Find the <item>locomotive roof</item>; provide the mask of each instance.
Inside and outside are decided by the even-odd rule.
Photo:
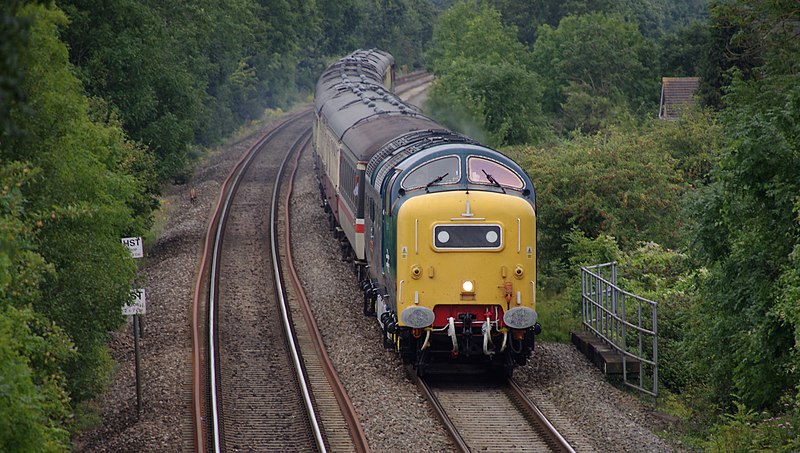
[[[383,144],[400,135],[412,130],[442,127],[432,120],[418,113],[383,86],[385,72],[390,71],[395,59],[389,54],[375,49],[356,51],[330,66],[321,76],[316,86],[315,105],[318,114],[324,117],[335,134],[361,161],[367,161]]]

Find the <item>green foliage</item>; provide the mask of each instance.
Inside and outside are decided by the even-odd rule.
[[[544,137],[549,136],[545,125],[541,123],[541,113],[536,98],[540,91],[536,75],[519,67],[503,63],[496,65],[468,62],[462,57],[454,63],[452,70],[438,79],[430,91],[430,100],[426,107],[429,114],[439,120],[448,127],[468,133],[475,138],[484,140],[493,145],[526,143],[539,141]],[[517,96],[518,92],[525,92],[530,96]]]
[[[606,235],[600,235],[593,239],[588,238],[582,231],[575,229],[564,236],[569,263],[572,268],[576,268],[583,266],[601,264],[619,261],[621,252],[616,241],[613,237]]]
[[[21,79],[25,76],[19,65],[19,51],[27,44],[30,21],[18,15],[18,10],[28,2],[21,0],[6,0],[0,6],[0,57],[0,140],[3,140],[5,135],[9,134],[13,135],[19,132],[10,117],[11,108],[16,105],[20,107],[24,106],[24,93],[21,87]]]
[[[800,128],[796,120],[800,115],[800,81],[797,77],[798,44],[788,37],[794,33],[786,21],[797,17],[797,10],[782,2],[752,5],[741,2],[732,2],[717,10],[721,20],[733,23],[741,30],[734,41],[758,58],[745,60],[745,71],[733,71],[734,77],[726,96],[722,122],[730,141],[713,172],[714,183],[699,193],[694,202],[696,225],[693,232],[696,254],[709,269],[708,277],[699,282],[702,295],[696,314],[699,324],[693,333],[696,358],[712,357],[708,378],[722,404],[731,404],[730,395],[737,394],[747,408],[759,409],[773,406],[780,396],[798,385],[797,298],[787,300],[797,294],[797,261],[795,253],[800,243],[800,225],[797,218],[800,159]],[[764,65],[751,71],[746,65],[763,58]]]
[[[12,307],[0,307],[0,380],[3,384],[0,400],[0,448],[4,451],[35,451],[52,452],[69,450],[69,434],[63,427],[69,412],[68,399],[59,382],[61,376],[55,375],[43,378],[35,373],[30,359],[47,362],[65,359],[52,355],[52,350],[47,351],[47,355],[42,354],[47,346],[47,338],[33,334],[26,324],[35,320],[33,313],[29,310],[19,311]]]
[[[748,452],[757,451],[792,452],[800,449],[800,407],[796,399],[782,398],[782,404],[784,411],[782,415],[774,415],[766,411],[758,413],[749,408],[744,404],[738,401],[734,401],[736,412],[722,415],[722,423],[713,428],[708,439],[703,446],[705,451],[714,452]]]
[[[527,44],[533,44],[536,39],[538,26],[545,24],[556,27],[561,19],[567,16],[594,13],[616,14],[628,18],[639,26],[641,33],[648,37],[657,37],[673,31],[689,19],[703,19],[707,16],[705,0],[682,0],[667,2],[661,2],[657,0],[627,0],[621,1],[599,0],[542,0],[534,2],[524,2],[512,0],[495,0],[491,2],[502,12],[505,22],[519,27],[519,40]]]
[[[570,297],[573,295],[565,292],[559,293],[545,290],[541,290],[537,292],[537,302],[536,309],[538,316],[538,321],[543,327],[542,333],[537,337],[537,341],[564,342],[570,341],[570,333],[582,330],[580,315],[576,312],[574,300]]]
[[[360,8],[362,21],[356,29],[360,47],[369,48],[377,47],[388,51],[394,55],[399,68],[418,68],[424,65],[422,56],[426,45],[430,42],[435,13],[431,4],[426,0],[364,0]],[[346,14],[354,14],[349,10]]]
[[[485,140],[494,145],[539,142],[549,135],[542,116],[540,106],[540,83],[536,75],[525,68],[526,54],[524,47],[516,41],[514,29],[502,26],[498,12],[490,7],[472,2],[459,2],[443,14],[434,31],[434,41],[429,53],[431,68],[438,78],[430,92],[430,99],[426,107],[429,114],[453,129],[463,131],[476,138]]]
[[[681,77],[698,76],[702,65],[711,47],[711,27],[705,22],[692,22],[691,24],[680,27],[672,33],[665,35],[659,42],[660,65],[661,75],[671,77]]]
[[[675,161],[675,169],[681,173],[683,180],[693,187],[698,187],[709,183],[711,179],[711,170],[727,140],[719,120],[713,112],[698,109],[694,111],[687,111],[678,119],[674,121],[653,120],[647,126],[646,133],[653,135],[653,141],[659,152],[671,156]]]
[[[654,60],[654,47],[643,37],[634,23],[628,22],[618,16],[593,13],[581,16],[570,16],[563,18],[556,29],[542,24],[532,55],[532,65],[541,76],[544,87],[543,110],[557,118],[564,115],[556,124],[560,129],[569,131],[578,128],[586,132],[592,132],[607,124],[612,123],[615,116],[607,117],[616,112],[624,115],[628,109],[654,111],[658,93],[655,69],[650,63]]]
[[[33,228],[22,220],[24,209],[21,187],[33,176],[29,168],[21,163],[3,163],[0,167],[0,289],[0,394],[0,451],[68,451],[69,439],[66,428],[70,415],[69,399],[65,390],[65,377],[61,366],[75,356],[71,342],[60,328],[30,309],[30,304],[42,297],[38,287],[47,274],[52,273],[52,267],[47,265],[39,254],[32,250]]]
[[[59,270],[57,275],[47,279],[43,286],[44,296],[42,302],[35,307],[47,314],[71,335],[80,353],[78,359],[69,366],[70,373],[69,387],[73,398],[80,400],[90,397],[100,390],[105,378],[102,372],[106,365],[97,355],[105,353],[103,346],[107,340],[109,332],[115,330],[122,321],[120,307],[131,299],[130,292],[136,269],[128,251],[121,246],[117,230],[111,221],[119,214],[112,209],[93,209],[86,206],[76,206],[61,210],[55,210],[40,233],[41,240],[44,246],[43,255]]]
[[[634,245],[639,241],[653,241],[673,247],[677,242],[675,225],[678,221],[679,208],[678,201],[685,187],[675,169],[675,160],[660,149],[653,134],[623,131],[613,128],[605,132],[589,136],[578,135],[553,147],[543,148],[526,148],[531,165],[526,169],[537,185],[538,224],[540,257],[546,269],[562,256],[563,238],[576,228],[591,238],[604,234],[615,237],[624,248]]]
[[[21,52],[20,63],[27,75],[22,87],[27,96],[27,104],[32,112],[12,110],[12,118],[24,133],[0,144],[0,154],[8,181],[4,194],[8,200],[8,225],[21,234],[12,244],[13,253],[8,254],[12,275],[7,293],[10,306],[21,307],[29,303],[41,318],[54,321],[75,344],[78,354],[74,357],[61,357],[58,365],[67,371],[67,382],[72,398],[81,399],[90,396],[99,388],[83,384],[96,378],[99,346],[121,321],[120,306],[130,298],[129,289],[135,274],[135,265],[120,241],[120,237],[143,232],[150,224],[151,197],[146,187],[154,181],[151,161],[145,151],[126,140],[120,128],[112,123],[93,122],[92,117],[103,111],[101,102],[91,107],[69,65],[65,46],[58,39],[57,26],[65,22],[65,16],[55,8],[28,6],[21,13],[32,21],[29,46]]]
[[[465,0],[457,3],[441,15],[434,29],[432,45],[427,55],[431,72],[438,76],[446,74],[466,63],[480,63],[490,66],[498,66],[502,64],[508,64],[512,66],[523,66],[527,58],[525,48],[516,40],[516,29],[503,26],[499,12],[487,5]]]

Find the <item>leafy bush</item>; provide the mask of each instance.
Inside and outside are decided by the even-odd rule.
[[[767,411],[755,412],[739,401],[734,401],[735,412],[723,414],[720,423],[713,428],[703,446],[705,451],[714,452],[744,452],[760,451],[783,452],[794,452],[800,450],[800,405],[797,398],[785,397],[781,401],[782,415],[774,415]]]

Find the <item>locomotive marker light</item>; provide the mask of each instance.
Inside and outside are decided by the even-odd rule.
[[[462,281],[460,299],[463,300],[472,300],[472,301],[476,300],[475,291],[475,286],[473,281],[469,280]]]
[[[462,293],[474,293],[474,284],[471,280],[467,280],[462,283]]]

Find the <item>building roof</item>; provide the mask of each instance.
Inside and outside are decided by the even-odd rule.
[[[662,77],[662,83],[661,98],[659,112],[659,118],[666,119],[673,119],[678,117],[683,109],[693,106],[696,102],[695,95],[699,86],[699,77]]]

